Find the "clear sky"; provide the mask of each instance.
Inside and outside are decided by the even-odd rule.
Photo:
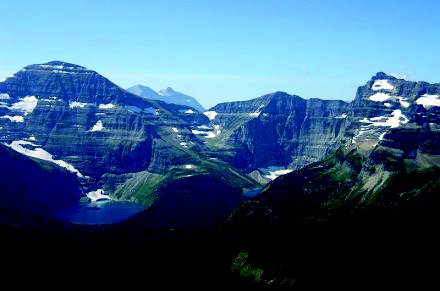
[[[124,88],[140,83],[156,90],[168,86],[195,97],[207,108],[219,102],[250,99],[275,91],[284,91],[307,98],[312,97],[351,100],[354,96],[356,87],[364,83],[377,71],[406,75],[407,79],[440,82],[440,1],[434,0],[408,1],[364,0],[330,1],[305,0],[229,1],[209,0],[99,1],[89,0],[61,1],[0,1],[0,75],[9,75],[29,64],[58,60],[76,63],[97,71]]]

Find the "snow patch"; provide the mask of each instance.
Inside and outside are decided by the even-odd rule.
[[[69,103],[69,108],[73,109],[74,108],[84,108],[84,107],[89,105],[91,104],[79,102],[75,101]]]
[[[98,108],[101,109],[111,109],[115,107],[115,105],[111,103],[107,103],[109,104],[99,104]]]
[[[264,177],[270,180],[273,180],[282,175],[288,174],[289,173],[293,171],[293,170],[277,166],[271,166],[267,168],[259,168],[259,170],[263,173],[263,177]]]
[[[336,115],[336,119],[343,119],[347,118],[347,113],[342,113],[341,115],[337,116]]]
[[[384,93],[375,93],[369,97],[370,100],[376,102],[382,102],[392,98],[392,96],[388,94]]]
[[[62,160],[54,160],[52,155],[48,152],[41,148],[40,148],[35,144],[29,141],[20,140],[16,141],[12,141],[10,145],[6,144],[7,146],[20,153],[27,156],[51,162],[56,164],[66,169],[71,172],[76,174],[79,177],[84,177],[75,167],[68,163]],[[33,150],[23,147],[23,145],[30,145],[36,147]]]
[[[384,106],[388,108],[393,106],[392,105],[392,104],[387,102],[383,104],[385,105]]]
[[[192,133],[196,135],[200,135],[205,138],[213,138],[217,136],[221,133],[221,129],[220,125],[214,125],[213,130],[209,131],[203,131],[195,129],[192,130]],[[200,126],[198,128],[202,129],[200,127]],[[210,129],[209,127],[206,129]],[[203,129],[205,129],[204,127]]]
[[[214,125],[214,132],[216,136],[220,134],[221,133],[221,129],[220,125]]]
[[[406,101],[408,99],[403,97],[397,97],[399,98],[399,102],[401,106],[401,107],[406,108],[408,108],[410,105],[410,103]]]
[[[185,142],[180,142],[180,145],[186,148],[187,146],[188,148],[188,144]]]
[[[401,125],[409,122],[408,118],[404,115],[402,113],[400,109],[396,109],[398,110],[394,110],[391,114],[393,116],[382,116],[370,118],[364,118],[359,122],[366,123],[367,123],[372,126],[379,127],[386,127],[395,128],[400,126]]]
[[[173,127],[172,130],[173,132],[178,133],[179,133],[179,130],[177,128]]]
[[[193,110],[189,109],[184,112],[186,114],[194,114],[195,112]]]
[[[102,131],[104,128],[103,124],[101,120],[98,120],[94,126],[93,125],[92,129],[90,129],[91,132]]]
[[[248,114],[253,117],[258,117],[260,115],[261,111],[261,110],[264,106],[265,105],[260,105],[255,112],[251,113]]]
[[[193,169],[196,167],[194,165],[188,164],[186,166],[185,164],[185,169]]]
[[[7,119],[11,121],[12,122],[16,122],[20,123],[24,122],[24,120],[23,116],[16,116],[4,115],[6,116],[1,116],[0,118],[3,119]]]
[[[372,130],[366,130],[365,127],[361,127],[356,135],[353,137],[351,142],[354,144],[356,144],[357,139],[366,133]]]
[[[101,199],[108,200],[112,200],[110,196],[105,194],[103,189],[97,189],[97,190],[89,192],[86,194],[89,199],[91,199],[92,202],[96,202],[96,201]]]
[[[216,116],[218,113],[214,111],[207,111],[202,113],[204,114],[204,115],[208,117],[209,120],[214,120]]]
[[[394,88],[394,86],[389,83],[388,80],[376,80],[373,84],[371,88],[371,89],[375,91],[378,90],[393,90]]]
[[[38,66],[41,66],[39,67],[46,68],[61,69],[65,68],[64,67],[63,65],[52,65],[42,64]]]
[[[192,133],[196,135],[205,135],[208,133],[206,131],[194,130],[195,129],[191,130]]]
[[[12,110],[22,111],[26,115],[32,112],[36,107],[38,103],[38,99],[34,96],[27,96],[25,97],[20,99],[20,101],[13,104],[8,108]]]
[[[416,100],[416,104],[422,105],[423,107],[427,109],[431,107],[435,107],[440,106],[440,96],[438,95],[425,94]]]
[[[10,99],[10,98],[9,94],[5,93],[1,93],[0,96],[0,100],[5,100]]]

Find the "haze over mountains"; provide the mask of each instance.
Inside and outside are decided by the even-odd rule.
[[[158,92],[140,85],[124,90],[98,73],[84,67],[59,61],[27,66],[11,76],[0,80],[0,157],[2,164],[0,179],[2,212],[0,218],[4,225],[35,226],[36,217],[67,225],[51,234],[68,233],[75,228],[57,212],[82,202],[90,206],[103,201],[128,201],[142,204],[144,209],[136,215],[97,234],[102,243],[120,236],[123,250],[139,239],[149,246],[149,231],[159,231],[159,237],[168,237],[177,230],[187,234],[201,230],[211,231],[232,245],[220,246],[227,256],[212,261],[212,265],[227,266],[222,270],[259,287],[295,287],[298,281],[307,283],[314,269],[308,265],[303,273],[301,266],[307,261],[299,249],[309,248],[308,225],[320,235],[325,235],[320,226],[328,224],[337,229],[347,221],[371,223],[379,221],[392,221],[399,227],[406,217],[418,217],[419,212],[424,212],[432,223],[437,222],[434,204],[438,202],[440,155],[440,84],[407,81],[380,72],[358,88],[353,101],[306,99],[279,91],[245,101],[221,103],[205,111],[195,99],[168,88]],[[287,239],[291,228],[299,232],[295,240]],[[94,244],[94,237],[87,234],[84,239]],[[316,276],[324,276],[327,270],[318,270]],[[279,241],[289,242],[299,248],[293,248]],[[141,254],[132,251],[131,260]],[[212,248],[201,260],[213,254]],[[285,260],[285,255],[299,260]],[[221,232],[215,232],[221,224]]]
[[[205,110],[203,107],[195,98],[173,90],[172,88],[168,87],[157,92],[150,88],[145,86],[140,85],[136,85],[127,89],[127,91],[137,95],[148,99],[159,100],[169,103],[189,106],[201,112]]]

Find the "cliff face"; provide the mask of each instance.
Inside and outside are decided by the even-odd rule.
[[[285,94],[276,94],[262,110],[257,118],[251,120],[242,126],[234,134],[231,140],[240,145],[239,153],[235,159],[237,166],[244,168],[264,168],[272,166],[279,166],[294,169],[299,168],[311,162],[317,161],[334,149],[333,145],[339,141],[345,125],[345,120],[342,116],[346,112],[347,104],[341,101],[327,101],[316,99],[305,100],[299,97]]]
[[[98,184],[104,174],[118,175],[133,172],[148,171],[162,173],[186,158],[192,160],[179,144],[162,146],[173,133],[172,128],[178,128],[190,132],[188,128],[209,122],[207,117],[195,111],[188,113],[190,107],[164,103],[160,101],[147,100],[124,90],[97,73],[80,66],[56,61],[48,63],[28,66],[0,83],[0,142],[28,155],[54,161],[76,173],[89,185]],[[197,139],[193,141],[195,147],[202,145]]]
[[[211,108],[206,114],[211,117],[211,122],[219,128],[219,135],[207,141],[208,147],[221,158],[246,171],[251,172],[257,169],[263,172],[274,171],[286,169],[295,170],[322,159],[339,147],[343,143],[355,146],[365,152],[371,151],[393,129],[401,128],[409,123],[423,130],[431,130],[438,121],[439,107],[433,105],[438,104],[440,88],[439,84],[431,84],[424,82],[413,82],[395,78],[384,73],[378,73],[363,86],[359,87],[354,100],[349,103],[341,101],[312,99],[307,100],[281,92],[278,92],[247,101],[223,103]]]
[[[295,169],[300,168],[309,163],[319,160],[333,150],[343,135],[349,106],[347,102],[315,99],[306,100],[296,96],[281,92],[276,92],[253,100],[241,102],[235,102],[220,104],[209,110],[217,113],[212,122],[222,128],[225,146],[230,148],[233,164],[238,167],[249,171],[260,168],[277,167]]]

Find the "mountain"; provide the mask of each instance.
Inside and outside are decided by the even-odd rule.
[[[156,100],[149,100],[127,92],[96,72],[81,66],[58,61],[28,66],[0,82],[0,142],[23,154],[57,164],[76,174],[81,183],[83,190],[92,199],[124,199],[137,201],[150,205],[154,200],[151,196],[158,183],[175,179],[187,175],[196,175],[205,174],[207,169],[220,168],[231,175],[236,175],[229,171],[230,166],[202,157],[199,152],[205,147],[204,142],[193,135],[192,130],[210,122],[207,117],[188,106],[170,104]],[[168,175],[172,169],[179,174],[175,176]],[[250,183],[248,178],[244,178],[244,184]]]
[[[159,100],[163,101],[167,103],[182,105],[189,106],[195,109],[200,112],[206,111],[203,107],[195,98],[173,90],[172,88],[168,87],[157,92],[148,87],[140,85],[136,85],[127,89],[127,91],[137,95],[148,99]]]
[[[418,269],[420,252],[427,256],[432,255],[436,243],[430,244],[432,231],[440,221],[437,209],[440,186],[440,127],[439,112],[440,84],[429,84],[425,82],[409,82],[379,72],[363,86],[358,88],[355,100],[348,107],[345,128],[337,150],[327,158],[282,176],[268,184],[261,193],[252,200],[245,203],[231,216],[230,222],[234,235],[242,242],[242,249],[232,264],[235,272],[263,286],[274,283],[273,287],[312,286],[324,281],[327,286],[347,284],[352,287],[362,281],[362,275],[371,270],[367,266],[375,265],[375,274],[368,278],[373,285],[379,282],[392,282],[396,285],[396,279],[408,276],[415,278],[426,275],[426,268]],[[404,252],[406,260],[401,259]]]
[[[281,92],[277,92],[247,101],[221,103],[203,113],[211,119],[211,128],[206,132],[196,132],[205,140],[211,155],[219,158],[241,169],[263,183],[289,171],[302,168],[306,165],[320,160],[336,150],[349,134],[354,141],[361,143],[367,148],[375,144],[388,129],[407,122],[407,118],[414,118],[419,123],[423,123],[423,110],[430,107],[435,117],[438,109],[431,104],[437,104],[438,84],[431,84],[424,82],[410,82],[390,76],[380,71],[363,86],[359,88],[355,99],[351,102],[333,100],[307,99]]]
[[[336,149],[343,135],[346,123],[346,119],[349,107],[349,103],[333,100],[307,99],[281,92],[277,92],[247,101],[221,103],[203,113],[211,119],[212,127],[218,129],[216,136],[206,139],[207,145],[213,155],[230,163],[255,177],[259,177],[265,181],[271,180],[283,173],[300,168],[312,162],[318,161]]]
[[[160,95],[155,91],[149,87],[140,85],[136,85],[132,87],[126,89],[127,91],[139,96],[143,97],[147,99],[160,100],[166,102],[166,100],[161,100],[163,99],[161,95]],[[171,103],[173,102],[169,102],[167,103]]]
[[[386,286],[396,289],[411,282],[437,282],[437,273],[430,262],[438,257],[438,212],[440,184],[440,84],[407,81],[379,72],[359,88],[352,102],[310,99],[278,92],[247,101],[222,103],[201,114],[187,107],[142,98],[125,91],[95,72],[73,64],[53,62],[45,64],[28,66],[13,76],[0,81],[0,139],[6,146],[0,145],[0,186],[8,191],[0,192],[0,229],[13,234],[2,240],[8,250],[6,263],[38,269],[33,266],[44,260],[67,274],[63,265],[86,262],[96,276],[115,268],[122,274],[147,276],[148,282],[178,282],[192,287],[196,284],[211,286],[278,289],[349,288]],[[93,198],[138,201],[149,207],[122,222],[103,226],[89,226],[32,219],[33,230],[21,232],[23,219],[13,219],[16,214],[30,220],[26,214],[36,208],[38,214],[51,213],[76,201],[83,191]]]

